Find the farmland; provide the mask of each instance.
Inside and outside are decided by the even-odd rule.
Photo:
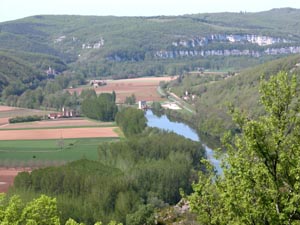
[[[0,142],[0,152],[1,158],[0,162],[2,166],[14,166],[12,167],[20,166],[20,164],[28,166],[39,166],[35,163],[40,163],[51,164],[50,161],[71,161],[80,159],[84,157],[89,159],[94,160],[98,158],[97,154],[97,150],[99,145],[104,142],[111,141],[115,141],[119,138],[78,138],[76,139],[62,139],[40,140],[25,140],[3,141]]]
[[[38,115],[42,116],[46,115],[52,111],[47,111],[32,109],[19,108],[15,107],[4,106],[0,105],[0,126],[3,125],[8,124],[9,117],[10,118],[20,116]]]
[[[96,160],[98,157],[98,146],[104,142],[116,141],[119,138],[81,138],[79,139],[36,140],[25,140],[3,141],[0,142],[0,192],[6,192],[13,182],[15,176],[20,172],[25,170],[29,171],[35,168],[39,168],[49,166],[53,166],[65,164],[67,162],[77,160],[84,158],[92,160]]]
[[[101,143],[120,140],[117,132],[117,128],[113,122],[102,122],[91,120],[84,118],[76,118],[38,121],[33,122],[9,124],[8,119],[12,117],[31,115],[46,115],[50,112],[44,111],[2,106],[0,106],[0,192],[6,192],[13,182],[15,176],[21,171],[29,171],[36,168],[51,166],[62,165],[69,161],[78,160],[84,158],[94,160],[98,159],[98,147]]]
[[[53,128],[57,128],[78,127],[107,127],[114,126],[114,122],[102,122],[91,120],[90,120],[83,118],[74,118],[70,119],[66,119],[52,120],[37,121],[33,122],[21,123],[7,124],[1,127],[0,126],[0,130],[7,129],[30,129]]]
[[[92,160],[98,159],[98,148],[101,143],[115,141],[119,140],[119,134],[118,129],[113,122],[102,122],[91,120],[84,118],[78,118],[47,120],[23,123],[9,124],[8,119],[14,117],[32,115],[47,115],[50,111],[44,111],[2,106],[0,107],[0,192],[6,191],[11,184],[19,171],[28,170],[49,166],[54,166],[64,164],[67,162],[85,158]],[[116,91],[116,102],[123,103],[125,99],[133,94],[136,96],[136,100],[157,101],[161,100],[161,96],[157,92],[157,87],[161,81],[170,81],[172,77],[153,77],[149,78],[140,78],[121,80],[108,80],[107,85],[94,88],[97,94]],[[79,88],[69,89],[71,93],[76,92],[79,94],[84,88],[91,88],[91,86],[83,86]]]
[[[157,101],[161,100],[161,96],[158,94],[157,89],[158,86],[161,81],[169,81],[175,78],[170,76],[166,77],[149,77],[129,79],[111,80],[107,80],[107,85],[101,86],[94,88],[97,94],[111,92],[116,91],[116,103],[124,103],[125,99],[133,94],[136,96],[136,100]],[[77,92],[79,95],[82,90],[87,88],[91,88],[91,86],[85,86],[77,88],[69,89],[67,90],[71,93]]]

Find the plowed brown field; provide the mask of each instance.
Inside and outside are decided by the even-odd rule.
[[[161,81],[169,81],[175,78],[173,77],[147,77],[143,78],[126,79],[116,80],[108,80],[107,85],[94,88],[97,93],[105,93],[115,91],[116,93],[116,103],[124,103],[125,99],[133,94],[136,96],[136,101],[144,100],[147,101],[157,101],[161,99],[160,95],[157,92],[157,88]],[[79,95],[84,88],[75,88],[67,90],[71,93],[77,92]]]
[[[103,137],[118,137],[118,134],[113,130],[117,127],[101,127],[97,128],[92,127],[88,128],[73,128],[51,129],[45,129],[23,130],[0,130],[0,140],[38,140],[49,139],[70,138],[80,138]]]

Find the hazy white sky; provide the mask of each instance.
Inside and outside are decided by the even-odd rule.
[[[47,14],[58,14],[81,15],[104,15],[127,16],[145,16],[168,15],[177,15],[198,13],[211,12],[236,12],[243,11],[252,12],[270,10],[268,9],[285,7],[300,8],[300,0],[0,0],[0,22],[21,18],[34,15]]]

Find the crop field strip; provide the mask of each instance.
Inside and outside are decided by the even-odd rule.
[[[0,142],[0,166],[8,166],[12,163],[14,167],[15,166],[22,162],[23,163],[29,162],[34,164],[34,161],[40,161],[39,163],[47,162],[52,161],[71,161],[80,159],[84,157],[88,159],[94,160],[98,158],[98,147],[101,143],[106,142],[118,141],[120,138],[77,138],[77,139],[35,140],[25,140],[3,141]]]
[[[87,128],[74,128],[52,129],[42,129],[20,130],[0,130],[0,140],[38,140],[43,139],[74,138],[80,138],[103,137],[118,137],[118,134],[113,130],[118,127],[91,127]]]

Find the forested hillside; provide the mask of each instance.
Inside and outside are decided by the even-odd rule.
[[[251,68],[247,69],[236,75],[224,79],[217,76],[209,75],[185,75],[183,79],[178,82],[171,84],[172,90],[181,95],[187,90],[197,96],[192,104],[194,104],[197,113],[191,118],[187,119],[191,121],[198,121],[193,125],[200,131],[217,137],[221,137],[224,131],[236,129],[229,114],[230,105],[237,107],[244,111],[249,112],[250,117],[254,118],[265,113],[259,101],[259,84],[261,79],[269,79],[270,75],[278,73],[280,71],[285,71],[290,74],[296,74],[298,78],[300,75],[300,56],[297,55],[273,61]]]
[[[6,49],[25,52],[40,53],[59,57],[64,62],[71,65],[76,72],[89,76],[102,76],[113,75],[117,77],[150,75],[167,73],[175,74],[201,67],[208,69],[227,68],[239,68],[256,64],[268,59],[288,54],[300,52],[300,35],[298,30],[299,10],[286,8],[257,13],[222,13],[175,16],[141,17],[118,17],[108,16],[104,17],[88,16],[49,16],[40,15],[0,24],[0,49]],[[248,59],[242,60],[237,56],[244,56]]]
[[[62,77],[61,87],[74,86],[84,83],[85,79],[92,77],[104,77],[108,76],[115,78],[161,75],[165,74],[174,75],[182,74],[188,71],[212,69],[216,70],[235,71],[287,55],[300,53],[299,10],[287,8],[257,13],[222,13],[173,16],[142,17],[84,16],[66,16],[38,15],[18,20],[0,23],[0,77],[0,92],[2,96],[2,101],[7,104],[25,107],[35,107],[35,103],[21,104],[20,96],[29,89],[34,92],[39,87],[44,88],[49,78]],[[41,100],[39,104],[52,107],[60,104],[50,104]],[[47,72],[50,67],[53,74]]]

